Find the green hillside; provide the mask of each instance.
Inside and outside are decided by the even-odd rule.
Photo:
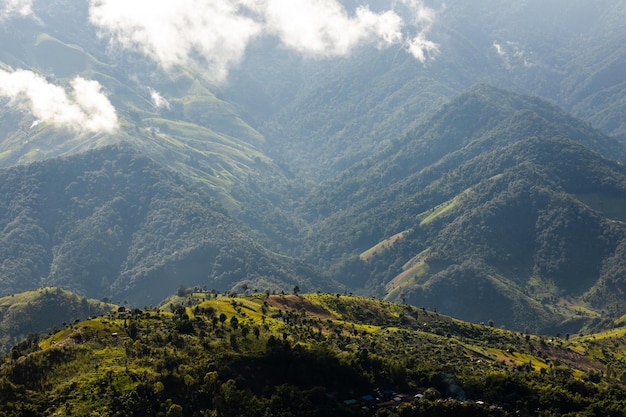
[[[624,137],[624,24],[626,9],[620,0],[600,2],[485,0],[424,9],[415,27],[404,14],[405,32],[416,31],[433,45],[431,60],[418,61],[400,44],[361,43],[343,57],[311,56],[285,42],[280,32],[249,7],[232,7],[236,22],[252,20],[260,32],[242,42],[241,56],[224,57],[193,43],[179,49],[181,65],[166,66],[154,58],[162,45],[131,47],[91,19],[96,2],[34,1],[31,16],[0,9],[0,165],[0,295],[54,285],[97,299],[106,297],[138,307],[157,304],[179,286],[215,288],[220,293],[245,285],[263,292],[299,286],[304,290],[349,291],[432,308],[476,323],[492,319],[509,328],[550,333],[587,331],[625,313],[624,289],[626,149],[621,141]],[[35,111],[37,99],[47,111],[77,113],[110,103],[119,127],[94,131],[73,119],[64,123]],[[96,101],[81,99],[73,83],[80,76],[100,89]],[[373,11],[392,9],[400,14],[425,2],[368,2]],[[351,21],[363,11],[353,0],[334,4]],[[227,66],[228,77],[218,83],[211,72],[213,59]],[[195,31],[211,39],[216,25]],[[178,22],[182,41],[187,24]]]
[[[91,316],[95,316],[112,311],[114,306],[103,302],[78,296],[68,291],[57,288],[46,287],[35,290],[0,297],[0,352],[8,352],[11,347],[26,339],[30,341],[34,338],[38,339],[40,334],[54,329],[58,330],[62,323],[68,324]]]
[[[501,323],[521,330],[527,327],[551,333],[557,329],[574,332],[597,321],[598,314],[582,314],[578,306],[621,316],[625,307],[614,290],[622,284],[618,273],[625,234],[623,200],[626,172],[622,164],[609,158],[625,159],[622,145],[541,100],[484,86],[477,86],[442,108],[435,116],[397,142],[320,187],[304,204],[305,216],[315,223],[314,254],[325,260],[335,276],[351,288],[358,288],[397,300],[404,299],[417,306],[437,307],[448,314],[478,323],[498,316]],[[568,309],[569,299],[575,300],[575,309]]]
[[[234,216],[244,220],[262,237],[269,235],[265,242],[281,247],[296,223],[276,203],[285,196],[289,181],[288,174],[261,150],[266,140],[249,122],[237,107],[219,96],[219,88],[208,81],[207,77],[196,69],[187,68],[165,71],[151,64],[138,62],[136,56],[120,55],[112,62],[94,27],[88,24],[86,4],[57,2],[43,6],[38,15],[50,25],[41,25],[27,19],[16,29],[17,22],[10,21],[0,29],[1,44],[13,46],[0,52],[0,69],[27,71],[44,78],[48,88],[62,88],[70,97],[73,93],[71,83],[76,77],[97,81],[102,87],[102,91],[114,107],[120,127],[111,133],[58,125],[41,120],[20,106],[4,106],[0,111],[0,168],[72,155],[111,144],[128,143],[145,155],[192,181],[209,193]]]
[[[245,227],[231,218],[218,202],[171,171],[127,146],[111,146],[68,157],[0,170],[0,192],[4,197],[0,202],[0,256],[0,291],[5,295],[45,285],[65,287],[86,296],[100,299],[105,296],[121,304],[124,300],[136,305],[155,305],[181,285],[192,286],[198,285],[225,291],[243,282],[263,290],[273,290],[298,285],[305,289],[334,288],[310,267],[299,261],[274,253],[253,240]]]
[[[482,416],[545,415],[621,415],[624,395],[623,379],[626,363],[619,351],[624,331],[618,330],[590,336],[564,335],[547,337],[503,330],[491,325],[465,323],[424,309],[372,299],[335,294],[220,296],[209,292],[181,291],[159,309],[124,309],[70,325],[36,345],[15,349],[3,359],[0,369],[0,412],[5,416],[84,415],[117,416],[198,416],[202,415],[237,416]]]
[[[292,182],[289,194],[277,195],[264,185],[273,180],[248,177],[245,184],[235,185],[236,177],[245,177],[247,168],[234,163],[222,166],[218,155],[211,166],[195,161],[218,176],[227,194],[208,193],[184,172],[188,168],[166,169],[163,160],[141,156],[154,153],[139,144],[106,147],[65,158],[53,159],[0,171],[4,203],[0,203],[2,274],[1,288],[6,294],[47,285],[62,286],[94,298],[110,297],[119,303],[125,300],[137,306],[156,304],[181,285],[214,288],[221,292],[245,283],[260,290],[274,290],[298,285],[306,289],[349,290],[432,308],[475,323],[495,319],[509,327],[544,332],[574,332],[595,327],[603,316],[625,314],[626,304],[619,294],[623,285],[624,200],[626,173],[620,160],[626,160],[626,152],[619,143],[541,99],[520,95],[480,84],[440,109],[430,120],[307,195]],[[199,127],[190,123],[151,119],[173,134],[185,136]],[[236,215],[218,201],[227,201],[240,207]],[[184,143],[172,140],[167,145],[181,148],[181,158],[186,154]],[[250,163],[265,165],[260,159]]]

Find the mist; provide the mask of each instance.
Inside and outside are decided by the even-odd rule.
[[[2,0],[0,3],[0,21],[13,16],[28,16],[33,14],[32,7],[32,0]]]
[[[121,0],[90,0],[90,22],[98,28],[100,36],[108,38],[114,47],[139,51],[167,69],[177,66],[197,65],[208,71],[207,78],[217,81],[225,81],[230,70],[241,62],[250,43],[261,36],[275,36],[284,47],[305,55],[321,57],[348,56],[355,47],[366,44],[382,48],[399,44],[421,62],[432,59],[439,47],[425,35],[436,18],[436,12],[416,0],[404,0],[396,3],[409,17],[403,17],[393,8],[375,12],[366,5],[359,6],[353,11],[346,10],[337,0],[219,0],[208,2],[197,0],[182,0],[177,2],[138,0],[131,3]]]
[[[41,122],[47,122],[58,128],[64,128],[76,131],[84,131],[108,133],[113,133],[118,127],[118,119],[115,109],[108,99],[102,92],[102,87],[97,81],[87,80],[81,77],[74,78],[70,83],[71,89],[70,94],[62,87],[49,82],[43,77],[31,71],[22,70],[8,71],[0,70],[0,96],[9,99],[8,105],[18,109],[28,111]]]

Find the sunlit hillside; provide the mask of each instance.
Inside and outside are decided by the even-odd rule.
[[[37,344],[27,345],[4,358],[1,368],[0,411],[5,415],[145,415],[206,415],[231,416],[275,414],[287,416],[364,415],[378,416],[437,415],[511,416],[540,410],[542,416],[577,415],[603,410],[604,415],[618,415],[624,393],[621,381],[626,362],[619,353],[622,331],[584,336],[565,334],[547,336],[512,332],[498,328],[497,323],[470,324],[424,309],[368,298],[329,293],[307,294],[280,294],[220,295],[198,289],[181,288],[160,307],[147,310],[120,307],[114,312],[73,323]]]

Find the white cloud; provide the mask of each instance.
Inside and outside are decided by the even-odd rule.
[[[148,87],[148,91],[149,91],[152,103],[153,104],[155,108],[160,109],[164,108],[166,109],[170,109],[170,104],[159,92],[154,89],[150,87]]]
[[[33,15],[32,6],[32,0],[0,0],[0,20],[8,18],[15,15],[26,16]]]
[[[367,7],[360,7],[356,9],[354,16],[349,16],[344,8],[334,0],[271,0],[264,2],[262,10],[265,21],[267,32],[276,34],[283,43],[288,47],[301,52],[319,55],[345,55],[357,44],[367,41],[372,41],[384,44],[398,43],[402,38],[401,30],[403,23],[401,18],[392,11],[376,14]]]
[[[422,0],[399,0],[392,2],[388,11],[374,12],[367,6],[360,6],[351,14],[336,0],[132,0],[90,0],[90,21],[100,29],[102,35],[110,37],[115,45],[140,51],[167,69],[173,66],[198,63],[209,68],[209,77],[216,81],[225,80],[230,69],[241,61],[250,42],[260,36],[276,36],[285,46],[301,53],[322,56],[346,55],[357,45],[367,43],[382,47],[394,44],[402,45],[420,61],[432,58],[439,47],[426,38],[426,32],[435,20],[435,11],[423,5]],[[396,6],[408,12],[408,18],[404,19],[394,10]]]
[[[435,10],[423,4],[422,0],[400,0],[400,3],[404,5],[408,10],[408,14],[412,19],[411,23],[416,33],[412,36],[407,35],[405,42],[407,50],[418,60],[423,63],[428,60],[433,59],[439,51],[439,45],[431,40],[427,39],[426,35],[436,20],[436,14]]]
[[[412,39],[407,43],[407,48],[410,53],[418,60],[422,63],[429,59],[432,59],[439,51],[439,45],[427,39],[424,32],[421,32]]]
[[[137,49],[167,68],[177,65],[187,65],[195,58],[202,60],[212,71],[211,78],[218,80],[225,78],[229,68],[240,61],[250,40],[259,34],[262,29],[260,23],[240,13],[242,1],[218,0],[207,1],[201,0],[156,1],[152,0],[90,0],[90,21],[102,29],[123,47]]]
[[[494,41],[492,45],[498,55],[502,57],[506,56],[506,53],[503,47],[495,41]]]
[[[0,97],[8,98],[10,106],[27,109],[41,122],[47,122],[58,127],[67,128],[73,130],[85,130],[93,132],[113,133],[118,127],[118,121],[116,111],[108,99],[101,91],[101,85],[96,81],[86,80],[80,77],[74,78],[71,83],[73,93],[69,95],[64,88],[50,83],[42,77],[30,71],[23,70],[9,71],[0,70]]]
[[[528,68],[534,67],[536,64],[526,57],[529,55],[518,42],[508,41],[501,43],[494,41],[492,45],[497,54],[502,59],[504,67],[510,70],[522,66]]]

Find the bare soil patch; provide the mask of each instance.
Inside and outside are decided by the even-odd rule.
[[[334,319],[338,318],[329,311],[318,305],[300,296],[294,295],[270,295],[267,300],[268,304],[273,307],[288,310],[295,310],[304,309],[308,315],[325,319]]]

